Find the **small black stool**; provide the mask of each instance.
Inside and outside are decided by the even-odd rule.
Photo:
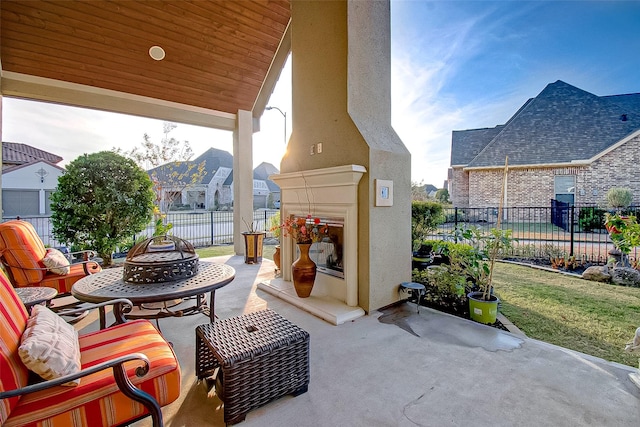
[[[419,313],[419,308],[422,297],[426,294],[426,289],[425,285],[419,283],[413,282],[402,282],[399,287],[399,291],[405,291],[409,293],[412,299],[414,299],[417,306],[417,313]]]

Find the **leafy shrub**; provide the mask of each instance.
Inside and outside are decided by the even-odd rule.
[[[632,191],[628,188],[614,187],[608,190],[606,197],[609,207],[619,210],[630,206],[632,202],[633,198]]]
[[[126,238],[145,229],[151,218],[154,195],[152,188],[153,184],[147,173],[132,160],[110,151],[81,155],[69,164],[64,174],[59,178],[57,189],[51,196],[51,211],[52,233],[58,241],[87,246],[96,250],[106,266],[112,263],[111,257],[117,245]]]
[[[466,317],[468,317],[468,303],[466,295],[470,290],[471,284],[467,281],[467,277],[462,270],[455,265],[440,265],[430,267],[422,271],[413,270],[412,279],[415,282],[424,284],[426,289],[424,300],[427,306],[446,312]]]
[[[462,209],[449,209],[446,214],[445,218],[445,222],[449,223],[462,222],[467,222],[469,221],[467,213],[467,211]]]
[[[514,246],[511,252],[511,255],[517,258],[537,258],[539,251],[535,244],[522,244],[520,245]]]
[[[448,263],[444,264],[431,266],[422,271],[414,269],[412,275],[412,281],[425,284],[426,292],[424,299],[426,305],[439,310],[469,318],[467,294],[477,288],[475,281],[478,274],[477,268],[481,268],[481,262],[482,255],[471,246],[467,244],[444,241],[429,240],[424,243],[433,246],[433,252],[441,255],[447,259]]]
[[[273,236],[278,239],[280,238],[282,229],[281,228],[281,216],[280,211],[277,211],[274,215],[269,218],[269,230],[273,232]]]
[[[550,259],[564,256],[565,252],[563,249],[553,244],[545,244],[541,249],[541,257],[544,258]]]
[[[443,212],[443,208],[441,204],[436,202],[420,201],[412,201],[412,239],[414,251],[418,247],[423,240],[432,232],[436,230],[438,225],[444,223],[445,219]]]
[[[580,209],[578,221],[581,229],[586,232],[590,232],[594,230],[598,230],[603,228],[604,224],[604,218],[605,210],[595,207],[586,207]]]

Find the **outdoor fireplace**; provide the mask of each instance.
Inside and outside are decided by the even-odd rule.
[[[313,290],[310,298],[297,298],[292,286],[291,264],[297,257],[297,247],[291,238],[283,238],[281,246],[281,257],[282,279],[277,279],[265,284],[261,288],[285,299],[333,323],[337,324],[364,315],[364,310],[358,306],[358,184],[366,169],[359,165],[346,165],[342,166],[271,175],[270,179],[277,183],[281,190],[281,218],[313,216],[328,226],[329,234],[323,240],[312,245],[310,255],[318,267]]]
[[[320,241],[312,244],[309,253],[311,258],[316,264],[318,273],[326,274],[344,279],[343,251],[344,233],[344,218],[319,218],[319,226],[327,226],[327,231],[325,237]],[[296,251],[296,259],[298,256],[298,251]]]

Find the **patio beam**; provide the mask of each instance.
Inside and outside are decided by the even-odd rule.
[[[1,85],[2,95],[6,96],[50,102],[95,109],[168,121],[230,131],[235,129],[236,115],[218,111],[137,95],[41,77],[6,71],[2,73]]]

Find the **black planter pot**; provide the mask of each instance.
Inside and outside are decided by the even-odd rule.
[[[417,269],[421,271],[426,269],[430,265],[431,265],[433,260],[432,255],[432,246],[423,244],[417,251],[413,252],[412,261],[412,269]]]

